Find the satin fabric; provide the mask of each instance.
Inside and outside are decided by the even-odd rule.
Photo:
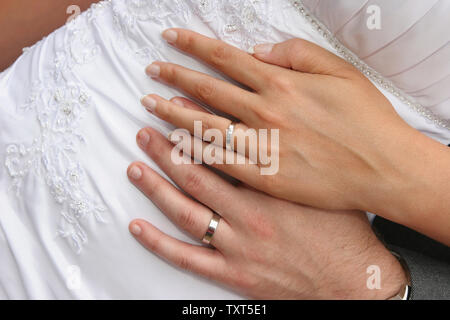
[[[363,61],[376,70],[419,103],[445,119],[449,119],[450,99],[450,33],[444,32],[450,28],[450,20],[443,17],[450,12],[450,2],[445,0],[433,0],[429,1],[413,0],[405,1],[375,0],[357,0],[345,1],[323,0],[304,0],[305,5],[315,14],[344,45],[358,55]],[[374,15],[373,6],[379,7],[380,29],[368,29],[368,20]],[[430,131],[422,127],[423,131]]]

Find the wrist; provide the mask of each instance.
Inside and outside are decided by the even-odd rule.
[[[353,292],[352,299],[365,300],[386,300],[398,295],[409,282],[406,271],[397,258],[380,243],[378,248],[372,248],[367,251],[363,266],[366,268],[365,281],[360,281],[360,286]]]
[[[408,266],[406,262],[401,255],[393,251],[390,252],[396,257],[400,264],[401,265],[406,277],[406,283],[402,285],[401,291],[396,294],[396,295],[388,299],[391,300],[409,300],[411,296],[412,284],[410,271]]]
[[[436,228],[435,222],[439,221],[443,230],[450,230],[450,219],[437,220],[440,214],[442,219],[448,210],[448,191],[450,187],[450,149],[446,146],[427,137],[416,130],[411,129],[398,135],[395,144],[386,149],[387,159],[386,164],[381,167],[379,177],[371,186],[369,201],[365,210],[375,213],[387,219],[409,227],[443,242],[448,242],[450,239],[445,239],[445,235]]]

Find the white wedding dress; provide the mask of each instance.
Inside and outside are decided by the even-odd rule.
[[[297,36],[312,41],[350,61],[371,79],[410,125],[442,143],[450,144],[450,72],[449,23],[450,2],[446,0],[364,1],[309,0],[305,1],[271,0],[114,0],[100,3],[24,52],[14,64],[0,75],[0,299],[67,299],[151,298],[160,299],[232,299],[241,297],[216,284],[175,268],[142,248],[129,234],[127,227],[132,218],[145,218],[164,231],[182,240],[194,241],[176,227],[127,180],[126,169],[132,160],[143,160],[158,170],[135,143],[135,134],[143,126],[153,126],[165,133],[171,129],[169,125],[148,114],[138,101],[144,93],[157,93],[168,98],[181,93],[151,80],[144,73],[145,66],[155,60],[170,61],[220,77],[202,64],[167,45],[159,34],[168,27],[184,27],[228,42],[245,50],[258,43],[283,41]],[[369,7],[374,4],[380,7],[381,29],[369,29],[367,21],[373,18]]]

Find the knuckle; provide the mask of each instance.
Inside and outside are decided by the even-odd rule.
[[[295,92],[295,84],[293,80],[287,74],[283,72],[284,73],[273,75],[270,79],[269,84],[272,89],[278,91],[284,92],[287,93],[291,93]]]
[[[191,208],[185,208],[179,213],[178,218],[178,222],[179,226],[185,230],[190,231],[194,229],[196,225],[196,220],[197,222],[196,216]]]
[[[273,234],[274,233],[273,228],[269,221],[262,216],[263,215],[259,215],[252,219],[248,222],[249,229],[253,231],[254,235],[259,239],[264,240],[268,240],[272,238]],[[258,256],[254,255],[253,259],[258,260]]]
[[[149,182],[149,187],[146,191],[146,193],[148,196],[148,197],[152,198],[161,191],[162,184],[160,183],[162,182],[152,181],[154,182]]]
[[[150,251],[155,252],[160,252],[161,245],[161,241],[162,241],[160,237],[156,237],[158,238],[151,239],[147,239],[147,247]]]
[[[284,49],[287,57],[290,61],[295,61],[293,60],[298,59],[299,55],[304,55],[305,53],[305,47],[306,41],[301,39],[290,39],[292,40],[288,40],[286,48]]]
[[[258,284],[258,282],[254,276],[248,272],[244,271],[236,270],[234,270],[230,272],[230,281],[232,285],[233,286],[239,288],[245,292],[243,293],[247,293],[253,291]]]
[[[161,160],[161,155],[155,153],[152,147],[148,146],[146,146],[148,147],[144,150],[146,154],[150,157],[157,163]],[[150,142],[149,143],[150,145]]]
[[[214,128],[214,123],[213,120],[215,119],[208,114],[202,114],[198,116],[198,120],[196,120],[201,122],[202,131],[203,133],[207,130],[211,128]],[[202,138],[204,137],[199,137]]]
[[[192,265],[191,261],[189,257],[183,254],[184,255],[180,255],[177,259],[176,262],[175,262],[177,266],[184,270],[190,271],[192,269]]]
[[[336,74],[340,74],[344,77],[351,79],[366,79],[364,74],[359,71],[356,67],[349,63],[345,61],[343,61],[342,65],[336,68]]]
[[[166,81],[170,83],[174,83],[176,81],[178,73],[177,70],[176,66],[171,64],[166,64],[164,70],[164,77]]]
[[[203,189],[204,183],[203,179],[198,173],[190,172],[189,172],[186,177],[186,181],[184,184],[184,189],[190,193],[196,194],[200,193]]]
[[[162,146],[158,143],[155,143],[155,141],[149,141],[146,152],[152,159],[155,163],[160,163],[163,161],[164,155],[162,152],[158,152],[156,147],[162,148],[160,147]]]
[[[211,128],[215,128],[211,125],[211,119],[207,118],[203,118],[205,119],[202,119],[202,124],[201,122],[202,128],[202,132],[204,132],[209,129]]]
[[[176,117],[176,113],[174,109],[170,103],[166,103],[165,101],[161,101],[158,105],[156,109],[156,113],[164,120],[169,121],[167,122],[173,123],[174,118]]]
[[[274,227],[269,219],[267,219],[263,209],[262,210],[259,206],[255,206],[250,209],[243,212],[245,226],[254,237],[261,240],[268,240],[272,238],[274,234]],[[248,257],[253,257],[253,260],[258,260],[258,255],[256,255],[256,252],[252,252]]]
[[[231,57],[232,53],[227,46],[223,44],[219,44],[211,51],[209,55],[209,59],[212,65],[216,67],[220,67],[224,65]]]
[[[189,33],[185,33],[184,36],[180,37],[178,41],[179,41],[178,46],[183,50],[188,52],[192,52],[196,45],[196,39],[193,35]]]
[[[216,90],[215,84],[213,80],[211,79],[206,79],[208,80],[203,80],[198,82],[195,86],[195,93],[198,98],[202,100],[207,101],[211,100],[215,94]]]
[[[242,278],[241,284],[246,291],[247,289],[248,293],[250,290],[254,290],[260,286],[260,281],[258,278],[251,274],[246,277]]]
[[[254,264],[259,265],[263,264],[268,261],[264,250],[260,250],[265,248],[264,247],[262,244],[259,249],[251,248],[250,247],[247,251],[246,249],[246,255],[247,259],[253,262]]]
[[[301,51],[304,50],[304,40],[298,39],[299,38],[295,39],[289,40],[289,44],[287,48],[287,52],[291,57],[294,56],[298,56],[299,52],[303,52]]]
[[[258,119],[268,127],[272,126],[271,127],[279,128],[284,122],[283,116],[279,113],[267,108],[258,108],[260,109],[256,109],[255,114]]]

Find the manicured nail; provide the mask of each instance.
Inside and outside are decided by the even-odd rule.
[[[162,33],[162,37],[168,42],[173,44],[174,43],[175,43],[178,37],[178,33],[174,30],[173,29],[170,29],[166,30]]]
[[[253,49],[253,53],[258,54],[267,54],[271,52],[273,48],[274,45],[272,44],[260,44],[255,46],[251,49]]]
[[[133,166],[129,171],[129,176],[134,180],[138,180],[142,177],[142,173],[141,169],[137,166]]]
[[[145,131],[140,131],[138,135],[138,145],[139,143],[140,147],[145,148],[147,146],[150,139],[150,138],[149,134]]]
[[[149,96],[145,96],[141,98],[141,103],[149,112],[153,113],[156,107],[157,103],[157,101],[151,97]]]
[[[146,74],[151,77],[155,78],[159,77],[160,73],[160,66],[156,64],[150,64],[146,69]]]
[[[140,226],[136,223],[134,224],[130,227],[130,229],[131,233],[136,236],[139,236],[141,234],[142,230]]]
[[[182,100],[180,99],[173,99],[172,102],[177,105],[181,107],[184,107],[184,104]]]

